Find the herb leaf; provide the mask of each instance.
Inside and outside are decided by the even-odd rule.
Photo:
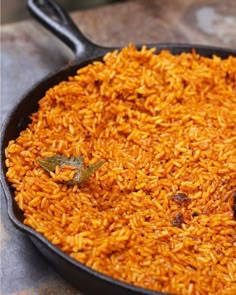
[[[81,183],[88,179],[91,175],[95,173],[98,169],[99,168],[106,162],[105,160],[101,160],[101,161],[96,162],[83,169],[79,172],[76,175],[73,180],[76,183]]]
[[[78,184],[79,184],[85,181],[101,167],[101,165],[105,163],[105,159],[94,163],[86,167],[84,165],[84,159],[82,156],[76,157],[67,157],[63,155],[55,155],[50,157],[49,157],[39,160],[38,161],[38,162],[42,168],[43,168],[48,172],[55,172],[57,166],[64,167],[68,166],[76,170],[76,174],[71,180],[64,182],[69,185]]]
[[[41,160],[38,160],[38,162],[41,166],[43,168],[47,171],[50,172],[54,172],[56,168],[56,166],[64,166],[66,165],[71,166],[77,168],[82,168],[84,163],[84,161],[83,157],[73,157],[67,158],[66,156],[62,155],[56,155],[54,156],[48,157]]]

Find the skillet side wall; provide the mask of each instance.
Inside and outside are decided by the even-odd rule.
[[[131,286],[100,274],[96,271],[90,270],[77,262],[71,263],[71,259],[67,259],[65,254],[61,255],[59,250],[50,243],[39,234],[23,225],[23,212],[19,210],[14,198],[14,191],[10,184],[7,180],[5,174],[7,169],[5,163],[6,158],[4,153],[9,141],[17,138],[21,131],[25,129],[30,121],[29,116],[38,110],[38,102],[44,95],[47,90],[62,81],[75,74],[77,69],[82,67],[90,63],[94,60],[101,60],[101,57],[95,57],[95,58],[71,65],[47,77],[33,88],[22,98],[11,112],[6,120],[1,133],[1,181],[7,201],[8,211],[9,216],[16,227],[28,234],[33,242],[39,250],[51,263],[61,275],[87,294],[105,294],[123,295],[144,294],[148,295],[153,294],[165,294],[163,293],[154,292]],[[214,54],[226,59],[229,55],[236,56],[236,51],[232,50],[222,49],[204,46],[172,44],[151,44],[146,47],[157,47],[157,52],[163,49],[168,49],[174,54],[178,54],[184,52],[191,52],[194,47],[197,53],[203,56],[210,57]]]
[[[114,279],[107,277],[105,281],[103,275],[95,271],[91,270],[89,272],[80,267],[77,267],[76,263],[71,263],[67,260],[62,257],[53,249],[48,245],[43,243],[38,239],[30,235],[32,241],[43,256],[53,265],[57,272],[61,274],[63,278],[64,278],[81,291],[85,294],[88,295],[100,294],[105,295],[172,295],[166,293],[156,292],[136,287],[125,283],[118,282]]]

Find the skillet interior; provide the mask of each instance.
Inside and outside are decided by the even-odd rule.
[[[74,260],[65,254],[34,230],[23,224],[23,213],[18,207],[14,199],[14,191],[10,184],[7,180],[5,175],[6,171],[4,150],[7,146],[9,141],[17,138],[20,132],[25,129],[30,121],[29,116],[33,113],[37,111],[38,105],[38,100],[42,98],[48,89],[71,76],[75,74],[77,69],[82,67],[90,63],[94,60],[101,60],[102,56],[96,56],[91,59],[65,67],[60,71],[53,74],[47,77],[29,91],[26,95],[21,98],[6,120],[1,133],[1,181],[7,201],[8,214],[11,220],[17,228],[29,235],[30,238],[39,250],[51,263],[60,274],[86,294],[112,294],[116,295],[147,294],[164,294],[132,286],[101,274],[89,268]],[[157,47],[157,52],[164,48],[169,50],[174,54],[178,54],[182,52],[191,52],[193,47],[200,55],[209,57],[215,54],[225,59],[230,55],[236,56],[236,51],[203,46],[192,45],[166,44],[151,44],[147,47]]]

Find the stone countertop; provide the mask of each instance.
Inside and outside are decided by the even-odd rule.
[[[71,16],[84,34],[92,41],[104,46],[123,46],[130,42],[142,44],[149,43],[175,42],[182,43],[194,43],[232,48],[236,49],[236,0],[174,0],[152,0],[148,1],[138,0],[104,6],[99,8],[75,12]],[[49,73],[61,67],[73,59],[73,55],[68,48],[33,20],[1,26],[1,76],[2,80],[1,91],[1,123],[9,111],[25,92]],[[81,294],[61,278],[51,267],[37,251],[27,236],[16,230],[11,223],[7,215],[5,199],[1,190],[1,295],[16,294],[23,295],[60,295]]]

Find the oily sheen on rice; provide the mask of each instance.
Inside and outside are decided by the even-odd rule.
[[[6,150],[7,177],[15,189],[15,200],[24,212],[24,223],[35,229],[70,256],[88,266],[114,278],[149,289],[178,294],[205,294],[236,295],[236,222],[233,217],[232,202],[236,187],[236,57],[229,57],[224,60],[216,56],[210,58],[202,57],[194,52],[174,56],[166,50],[156,55],[153,49],[142,48],[139,52],[134,46],[130,45],[121,50],[106,54],[102,62],[96,62],[78,70],[77,75],[51,88],[39,102],[39,110],[31,116],[32,121],[16,140],[10,142]],[[106,162],[85,184],[71,186],[58,182],[39,166],[37,160],[57,154],[68,156],[84,156],[86,165],[106,158]],[[177,193],[179,198],[184,197],[188,202],[173,198]]]

